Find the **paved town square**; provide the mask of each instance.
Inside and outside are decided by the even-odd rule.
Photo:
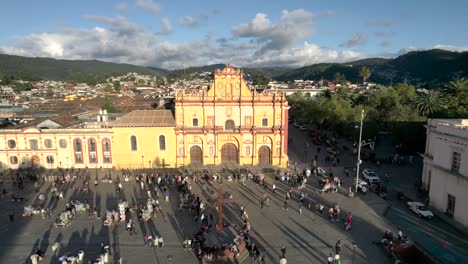
[[[44,251],[44,263],[62,263],[58,260],[64,256],[77,256],[79,250],[84,250],[84,260],[94,261],[101,253],[101,244],[109,246],[111,264],[123,259],[124,263],[140,263],[144,261],[159,263],[198,263],[195,251],[183,249],[183,242],[197,232],[200,226],[189,209],[179,208],[180,196],[175,186],[169,187],[169,201],[165,201],[163,192],[158,189],[160,209],[149,221],[138,221],[136,210],[129,213],[135,225],[135,233],[126,232],[126,222],[117,223],[113,226],[104,226],[106,210],[118,210],[119,201],[127,201],[132,206],[145,203],[148,198],[147,185],[143,188],[135,181],[135,177],[143,173],[163,173],[159,171],[132,170],[132,180],[125,182],[121,171],[111,171],[113,182],[102,182],[108,171],[77,170],[68,172],[81,178],[90,177],[89,191],[85,192],[79,179],[72,188],[67,184],[62,184],[63,198],[51,199],[52,182],[40,180],[39,186],[35,187],[32,182],[26,181],[23,190],[18,190],[9,180],[2,184],[7,193],[2,195],[0,206],[5,213],[1,221],[0,234],[3,238],[0,257],[2,263],[28,263],[29,257],[38,250]],[[273,168],[241,167],[241,171],[263,172],[270,187],[266,189],[248,177],[243,184],[240,180],[228,180],[229,173],[219,173],[224,179],[221,183],[215,180],[212,186],[206,185],[201,178],[196,182],[189,181],[194,194],[199,196],[206,205],[205,215],[215,227],[217,222],[217,212],[213,205],[218,188],[232,196],[232,202],[224,202],[224,224],[242,225],[241,205],[248,214],[248,220],[251,226],[250,236],[258,247],[264,263],[279,263],[282,245],[286,248],[285,258],[291,263],[327,263],[328,254],[335,254],[335,245],[339,239],[341,246],[340,255],[341,263],[391,263],[391,259],[385,253],[382,247],[375,245],[387,228],[395,232],[398,226],[411,236],[418,236],[411,224],[420,219],[413,220],[406,208],[399,206],[389,206],[389,202],[372,193],[354,198],[349,198],[343,193],[321,193],[317,176],[310,176],[304,189],[294,188],[286,210],[284,206],[285,197],[290,189],[289,185],[274,178],[277,173]],[[350,186],[353,176],[345,177],[344,166],[352,167],[354,156],[342,153],[340,164],[333,166],[324,161],[327,154],[300,140],[306,140],[299,130],[291,129],[294,139],[291,143],[291,158],[297,160],[296,169],[293,164],[291,170],[301,171],[307,159],[317,154],[318,166],[334,173],[343,180],[343,186]],[[78,213],[66,227],[56,227],[54,223],[69,201],[88,201],[92,209],[96,207],[100,218],[90,217],[85,213]],[[396,168],[384,166],[379,169],[392,171],[391,185],[409,194],[415,191],[410,179],[398,179],[411,174],[416,175],[419,169],[414,166]],[[448,254],[441,250],[438,254],[446,254],[444,263],[459,263],[460,254],[466,254],[466,239],[448,234],[445,230],[442,234],[457,242],[449,242]],[[45,195],[44,205],[52,210],[51,215],[22,216],[25,206],[38,205],[38,197],[41,193]],[[203,167],[187,167],[178,171],[183,175],[190,171],[203,171],[210,175],[220,172],[234,171],[239,168],[229,166]],[[164,246],[160,248],[145,247],[145,235],[163,236]],[[329,220],[328,209],[339,205],[341,213],[336,220]],[[353,218],[351,231],[344,230],[348,213],[352,213]],[[243,263],[255,263],[248,255],[235,261]],[[319,203],[324,205],[323,215],[316,211],[315,206]],[[23,197],[23,201],[11,201],[12,194]],[[299,206],[301,192],[306,196],[303,206]],[[261,203],[265,196],[269,197],[269,207]],[[122,185],[122,191],[118,192],[117,174]],[[309,146],[308,153],[302,156],[303,146]],[[216,228],[212,228],[210,236],[216,237]],[[11,212],[14,216],[13,222],[8,216]],[[215,263],[229,263],[226,261],[211,261]],[[56,171],[45,171],[47,176]],[[223,232],[228,233],[230,228],[225,227]],[[277,187],[272,193],[272,184]],[[429,238],[427,243],[435,243]],[[429,225],[429,229],[433,230],[434,226]],[[98,178],[98,185],[93,183]]]

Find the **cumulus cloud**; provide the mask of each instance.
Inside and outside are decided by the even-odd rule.
[[[136,0],[136,5],[141,8],[153,14],[159,14],[160,10],[160,5],[157,3],[151,0]]]
[[[368,57],[368,55],[350,50],[339,51],[321,47],[307,40],[300,40],[311,34],[312,19],[313,14],[303,11],[284,11],[282,16],[277,22],[270,20],[265,14],[258,14],[250,22],[232,28],[232,35],[223,36],[209,35],[196,40],[177,43],[165,40],[165,35],[172,31],[171,23],[168,18],[163,18],[160,32],[149,32],[143,27],[122,16],[111,17],[90,15],[83,16],[87,20],[95,22],[96,26],[89,28],[66,28],[53,33],[40,33],[16,36],[11,44],[0,46],[0,52],[10,54],[37,57],[51,57],[59,59],[91,59],[148,66],[155,66],[170,69],[185,67],[228,62],[241,67],[299,67],[316,63],[327,62],[342,62],[351,61]],[[468,47],[458,47],[447,45],[437,45],[433,47],[459,51],[468,50]],[[386,57],[394,57],[416,49],[411,47],[394,54],[387,53]],[[357,37],[351,42],[355,44],[365,43],[365,38]],[[309,21],[304,26],[304,18]]]
[[[343,46],[349,48],[357,46],[362,46],[366,44],[367,42],[367,35],[358,33],[354,35],[348,40],[340,45],[341,46]]]
[[[194,18],[190,16],[184,16],[179,19],[179,24],[190,27],[195,27],[199,25],[199,21],[198,21]]]
[[[281,18],[278,22],[272,22],[265,13],[257,13],[255,17],[248,23],[241,24],[232,28],[232,34],[240,38],[250,38],[254,40],[260,45],[258,51],[259,55],[268,50],[280,50],[290,46],[300,40],[304,40],[312,35],[312,24],[314,15],[313,14],[302,9],[292,10],[294,11],[283,10]]]
[[[367,25],[371,26],[388,27],[392,26],[397,22],[393,19],[375,18],[371,18],[367,20]]]
[[[119,11],[124,11],[128,9],[128,7],[127,3],[123,2],[118,3],[116,5],[116,9]]]

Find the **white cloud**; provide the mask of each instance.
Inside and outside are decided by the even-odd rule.
[[[259,44],[258,51],[259,54],[271,49],[278,50],[291,46],[301,40],[304,40],[312,35],[312,24],[314,15],[313,14],[302,9],[292,10],[294,11],[283,10],[281,18],[278,22],[272,22],[265,13],[257,13],[255,17],[250,22],[238,25],[232,28],[232,33],[239,38],[251,38]]]
[[[190,27],[195,27],[199,25],[199,21],[198,21],[194,18],[190,16],[184,16],[179,19],[179,24],[184,25]]]
[[[363,34],[354,34],[350,39],[340,45],[341,46],[343,46],[349,48],[357,46],[362,46],[366,44],[367,42],[367,35]]]
[[[149,66],[156,66],[170,69],[218,63],[229,63],[242,67],[299,67],[324,62],[345,62],[369,57],[369,55],[349,50],[338,51],[321,47],[309,41],[300,40],[311,33],[311,24],[312,15],[304,11],[285,12],[278,22],[271,21],[265,14],[258,14],[248,23],[237,26],[233,30],[233,36],[220,37],[215,35],[209,35],[196,40],[180,43],[176,43],[164,40],[165,36],[173,30],[169,19],[163,17],[161,33],[147,32],[143,27],[128,20],[122,16],[111,17],[88,15],[83,17],[88,20],[97,23],[93,28],[67,28],[55,33],[43,33],[15,36],[13,44],[0,46],[0,52],[17,55],[37,57],[51,57],[61,59],[94,59],[113,62],[126,63]],[[458,47],[447,45],[436,45],[432,48],[440,48],[459,51],[468,50],[468,47]],[[416,49],[411,47],[396,53],[379,54],[386,57],[394,57]],[[291,29],[283,34],[283,29]],[[283,39],[288,35],[291,39]],[[310,19],[304,25],[304,20]]]
[[[151,0],[136,0],[136,5],[141,8],[147,11],[148,12],[155,14],[159,14],[160,10],[160,5],[157,3]]]
[[[172,27],[170,21],[167,17],[166,17],[162,19],[162,28],[161,33],[165,35],[168,34],[172,32]]]
[[[431,48],[437,49],[441,49],[451,51],[461,52],[468,51],[468,46],[461,46],[459,47],[450,45],[438,44],[436,45],[435,45]]]
[[[124,2],[121,2],[116,4],[116,9],[119,11],[124,11],[128,9],[128,4]]]

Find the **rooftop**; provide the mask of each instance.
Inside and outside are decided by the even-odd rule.
[[[175,120],[171,110],[137,110],[133,111],[117,120],[109,124],[112,127],[171,127],[175,126]]]
[[[439,126],[451,127],[456,128],[464,129],[468,130],[468,119],[430,119],[429,122],[430,125]]]

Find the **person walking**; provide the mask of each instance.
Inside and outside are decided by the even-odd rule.
[[[331,253],[330,253],[327,259],[327,263],[329,264],[333,264],[334,259]]]
[[[336,254],[334,258],[335,264],[341,264],[340,255],[338,254]]]
[[[338,240],[335,245],[335,252],[336,254],[340,254],[341,248],[341,242],[342,241]]]
[[[285,258],[286,252],[286,248],[284,244],[283,244],[281,248],[281,252],[282,256],[281,254],[282,258]]]

